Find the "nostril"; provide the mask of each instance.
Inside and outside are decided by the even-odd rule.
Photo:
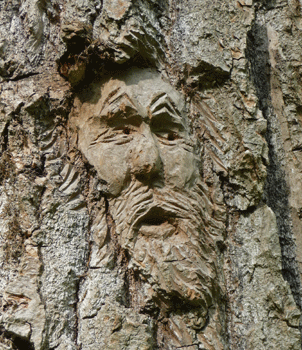
[[[162,167],[159,168],[150,166],[149,167],[145,167],[140,170],[142,171],[139,171],[135,172],[135,176],[137,180],[144,184],[155,185],[155,183],[158,188],[162,186],[164,181],[164,177],[162,169]]]
[[[143,176],[151,173],[153,169],[153,167],[149,164],[145,164],[146,165],[142,165],[140,168],[136,169],[136,175],[139,176]]]

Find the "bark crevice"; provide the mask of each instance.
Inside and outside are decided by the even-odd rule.
[[[247,49],[246,56],[250,65],[250,73],[257,95],[260,109],[267,122],[266,140],[269,148],[269,164],[267,167],[267,177],[264,192],[264,199],[269,207],[272,209],[276,217],[279,238],[281,250],[282,264],[282,273],[284,280],[289,283],[293,296],[297,306],[301,311],[301,285],[295,251],[296,247],[293,235],[292,222],[289,200],[289,187],[286,180],[286,176],[283,161],[285,156],[282,144],[278,143],[278,137],[275,135],[281,133],[278,118],[272,105],[270,84],[271,80],[271,74],[267,28],[264,18],[265,14],[262,10],[256,15],[255,20],[247,37]]]

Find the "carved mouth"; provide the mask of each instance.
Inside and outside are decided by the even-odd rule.
[[[171,213],[166,211],[160,207],[156,207],[151,209],[141,217],[138,221],[136,226],[138,231],[142,234],[146,236],[151,236],[155,237],[160,236],[166,236],[172,234],[175,230],[175,216]]]
[[[141,221],[141,225],[154,226],[158,226],[163,224],[168,221],[167,220],[167,219],[164,215],[164,217],[159,216],[155,216],[153,217],[148,217]]]
[[[138,221],[137,225],[138,227],[142,225],[157,226],[161,225],[166,222],[171,222],[175,217],[176,216],[160,207],[153,207],[143,214]]]

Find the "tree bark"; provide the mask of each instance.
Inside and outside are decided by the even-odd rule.
[[[204,349],[208,350],[301,349],[302,199],[302,128],[301,79],[302,12],[300,0],[242,0],[236,1],[196,0],[145,1],[139,0],[3,0],[0,4],[0,218],[0,349],[70,350],[115,349]]]

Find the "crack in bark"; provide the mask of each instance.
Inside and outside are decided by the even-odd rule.
[[[1,84],[11,81],[17,81],[25,79],[36,75],[40,75],[42,73],[38,72],[31,72],[29,73],[28,73],[21,75],[18,76],[18,75],[12,78],[8,78],[3,80],[1,83]]]
[[[194,343],[192,344],[181,346],[175,347],[174,345],[174,349],[184,349],[194,346],[199,346],[199,345],[198,343]],[[204,348],[200,348],[198,349],[205,350]]]
[[[282,272],[283,277],[289,284],[296,304],[300,310],[302,309],[301,296],[301,285],[298,267],[296,259],[295,242],[293,237],[292,222],[289,198],[289,187],[286,181],[286,175],[282,158],[284,151],[274,140],[275,134],[279,132],[278,120],[273,108],[271,97],[271,73],[269,51],[269,43],[267,33],[267,27],[259,17],[264,17],[269,8],[265,8],[261,12],[256,9],[255,20],[247,37],[247,49],[246,56],[250,64],[251,70],[250,74],[255,87],[260,109],[264,117],[267,121],[267,129],[266,138],[269,149],[269,159],[270,163],[267,167],[267,177],[264,194],[264,198],[269,206],[273,211],[276,217],[279,239],[281,250]]]

